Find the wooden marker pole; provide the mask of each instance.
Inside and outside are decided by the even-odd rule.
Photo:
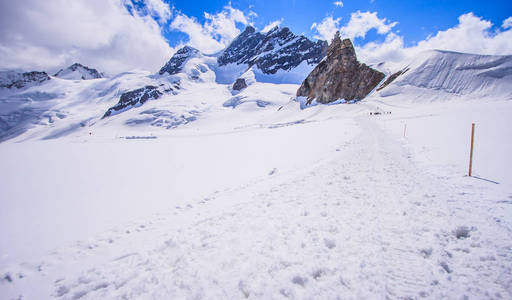
[[[406,136],[406,132],[407,124],[404,124],[404,129],[403,136],[405,137]]]
[[[474,138],[475,125],[476,124],[472,123],[471,140],[470,156],[469,165],[469,176],[472,176],[472,162],[473,156]]]

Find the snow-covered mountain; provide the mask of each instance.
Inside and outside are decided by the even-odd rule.
[[[215,55],[206,55],[192,47],[186,46],[178,50],[153,78],[158,84],[143,87],[124,93],[116,105],[112,107],[105,113],[104,117],[108,117],[114,113],[118,113],[144,104],[147,99],[157,99],[166,94],[178,94],[180,87],[180,82],[184,81],[200,82],[214,84],[231,84],[241,76],[255,78],[260,82],[289,83],[300,83],[306,76],[326,54],[327,42],[323,41],[313,42],[305,37],[295,35],[287,28],[276,27],[266,33],[256,32],[253,27],[248,26],[225,50]]]
[[[95,69],[84,66],[78,63],[74,63],[74,64],[64,69],[59,70],[54,76],[64,79],[73,80],[85,80],[102,78],[103,77],[100,72]]]
[[[157,73],[139,71],[122,73],[110,78],[98,78],[94,80],[68,80],[63,78],[85,79],[98,76],[99,72],[77,64],[58,73],[59,77],[50,77],[44,72],[2,72],[0,78],[0,142],[17,136],[16,140],[35,139],[51,139],[100,131],[126,132],[169,129],[217,116],[224,120],[235,117],[228,112],[233,109],[252,112],[270,110],[274,111],[286,105],[293,105],[294,96],[300,84],[325,55],[327,43],[322,41],[313,42],[302,36],[293,35],[288,28],[275,28],[266,33],[256,32],[254,28],[248,26],[225,50],[213,55],[207,55],[189,46],[179,49]],[[395,72],[388,72],[387,77],[371,96],[384,98],[402,93],[412,99],[447,99],[451,97],[480,98],[490,96],[494,98],[512,99],[512,56],[486,56],[440,51],[431,51],[420,55]],[[241,91],[231,88],[237,79],[243,79],[247,87]]]
[[[218,58],[218,63],[221,67],[231,64],[240,65],[244,65],[248,67],[254,67],[255,71],[259,74],[269,75],[278,73],[280,70],[282,74],[290,75],[282,71],[290,72],[302,64],[307,68],[312,68],[318,64],[326,54],[327,48],[327,41],[321,41],[314,42],[303,36],[298,36],[294,34],[287,28],[275,27],[266,33],[256,32],[253,27],[248,26],[222,53]],[[260,76],[263,78],[270,78],[267,76]]]
[[[40,84],[51,79],[46,72],[41,72],[35,71],[22,73],[13,71],[5,71],[0,73],[0,88],[12,89],[21,89],[32,86]]]

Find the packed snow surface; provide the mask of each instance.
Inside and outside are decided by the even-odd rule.
[[[108,79],[71,82],[53,78],[44,88],[60,97],[39,100],[67,117],[53,119],[53,123],[27,126],[25,132],[0,144],[0,298],[7,299],[375,299],[429,298],[433,299],[486,298],[512,299],[512,173],[512,145],[510,138],[512,103],[499,81],[491,81],[499,93],[459,90],[414,84],[411,77],[401,77],[385,89],[358,103],[302,108],[292,99],[299,85],[258,82],[255,74],[247,73],[248,88],[234,94],[228,85],[215,84],[215,73],[186,66],[180,93],[153,100],[108,119],[98,120],[104,111],[114,104],[120,93],[155,81],[147,74],[135,72]],[[471,124],[476,123],[473,177],[467,177]],[[43,88],[34,87],[26,91],[35,94]],[[501,82],[511,79],[506,71]],[[420,72],[414,65],[408,72]],[[199,79],[185,80],[193,74]]]

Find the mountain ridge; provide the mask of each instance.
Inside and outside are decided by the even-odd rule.
[[[220,66],[223,66],[231,63],[238,64],[246,64],[250,67],[255,65],[265,74],[275,74],[279,69],[287,71],[296,67],[304,61],[311,65],[317,64],[325,56],[328,45],[326,41],[321,41],[313,42],[302,35],[299,36],[292,33],[288,27],[281,28],[277,26],[266,33],[256,32],[253,27],[247,26],[245,30],[236,38],[235,38],[225,50],[223,50],[217,60]]]

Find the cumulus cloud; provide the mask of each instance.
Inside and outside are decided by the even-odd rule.
[[[313,37],[317,39],[331,41],[335,34],[339,29],[339,24],[341,20],[341,18],[336,18],[335,20],[332,16],[328,16],[323,19],[322,22],[318,23],[313,23],[310,29],[315,29],[317,33],[317,34]]]
[[[389,65],[393,65],[393,63],[402,63],[405,59],[409,57],[409,53],[404,46],[404,41],[402,37],[392,32],[387,34],[384,42],[380,43],[374,42],[369,42],[363,45],[359,46],[356,45],[356,51],[359,59],[364,62],[369,64],[376,63],[387,62],[392,64]]]
[[[171,9],[169,5],[161,0],[138,0],[138,2],[144,1],[143,2],[147,10],[148,10],[150,14],[156,17],[163,23],[167,22],[171,17],[172,15]]]
[[[174,19],[170,25],[170,28],[177,31],[183,32],[187,34],[189,38],[188,44],[206,53],[212,53],[222,49],[223,45],[210,34],[203,25],[198,22],[196,18],[187,16],[183,14],[178,14]]]
[[[240,24],[245,25],[251,24],[243,12],[228,5],[220,12],[216,14],[203,13],[206,19],[203,25],[194,17],[189,17],[184,14],[178,14],[174,20],[170,24],[171,29],[183,32],[187,34],[189,38],[188,44],[200,50],[205,53],[213,53],[221,50],[231,42],[240,32],[236,25]]]
[[[47,1],[31,0],[21,1],[2,1],[0,24],[0,68],[22,68],[26,70],[38,69],[53,72],[74,62],[80,62],[111,74],[136,68],[156,71],[172,54],[173,50],[162,36],[160,26],[150,15],[142,16],[133,8],[130,13],[127,9],[131,4],[121,0],[51,0]],[[165,11],[153,6],[165,18],[170,17]],[[159,1],[147,1],[154,4]]]
[[[262,32],[265,33],[269,31],[275,27],[281,25],[283,21],[283,19],[279,19],[281,20],[276,20],[272,22],[271,22],[263,28]]]
[[[512,27],[512,16],[504,20],[502,24],[502,28],[507,29]]]
[[[439,49],[480,54],[512,54],[512,30],[498,31],[493,31],[491,22],[476,16],[472,13],[462,15],[458,18],[459,24],[452,28],[443,31],[439,31],[436,35],[429,37],[425,40],[418,43],[417,48],[422,49]]]
[[[470,13],[461,15],[458,19],[458,24],[451,28],[441,31],[429,36],[424,40],[411,47],[406,47],[402,36],[392,30],[398,22],[391,22],[384,18],[379,18],[376,12],[357,12],[351,14],[351,18],[345,26],[340,26],[340,19],[329,17],[324,18],[321,23],[315,23],[310,27],[318,32],[314,37],[318,39],[331,40],[335,32],[339,30],[343,38],[351,38],[360,37],[364,41],[355,44],[358,56],[362,61],[370,64],[383,62],[402,63],[424,51],[436,49],[468,53],[498,55],[507,55],[512,54],[512,17],[505,19],[501,25],[501,29],[493,29],[493,24],[489,21]],[[365,41],[366,33],[374,28],[377,33],[386,36],[383,42]]]
[[[337,7],[341,7],[340,8],[344,6],[343,2],[341,1],[336,1],[332,3]]]
[[[388,32],[395,26],[399,23],[395,22],[389,23],[386,18],[382,18],[382,19],[377,16],[377,12],[364,12],[358,11],[351,14],[351,17],[347,25],[340,28],[340,32],[341,36],[350,38],[352,39],[358,37],[365,38],[367,32],[375,28],[379,34],[384,34]]]
[[[336,31],[340,31],[341,36],[344,38],[349,38],[353,39],[357,37],[365,38],[367,32],[374,29],[380,34],[387,34],[398,22],[390,22],[385,18],[379,18],[376,12],[364,12],[358,11],[351,14],[351,17],[349,21],[346,25],[341,27],[339,25],[341,18],[334,19],[332,16],[325,17],[320,23],[312,23],[311,29],[315,29],[317,33],[314,37],[316,38],[330,41],[333,37]]]
[[[400,62],[412,58],[422,52],[435,49],[477,54],[498,55],[507,55],[512,54],[512,27],[501,26],[506,30],[501,31],[492,29],[493,24],[489,21],[476,16],[472,13],[462,14],[458,19],[459,23],[455,26],[446,30],[440,31],[411,47],[404,47],[403,38],[393,33],[388,34],[385,41],[381,43],[368,43],[358,48],[361,57],[365,62],[373,63],[385,61]],[[506,24],[507,19],[502,24]]]

